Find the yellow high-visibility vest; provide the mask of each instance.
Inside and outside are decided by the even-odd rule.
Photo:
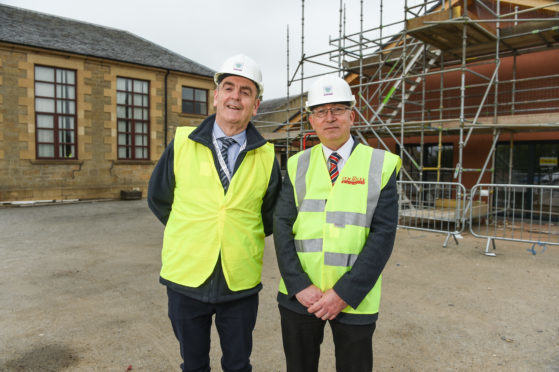
[[[198,287],[210,276],[220,255],[223,272],[229,288],[233,291],[249,289],[260,283],[265,236],[261,214],[261,207],[270,179],[275,155],[273,145],[268,144],[247,152],[241,164],[233,176],[226,194],[220,181],[211,150],[205,146],[188,138],[194,128],[178,127],[176,133],[174,143],[174,161],[175,187],[172,208],[164,233],[161,275],[163,279],[185,286]]]
[[[332,185],[323,154],[322,145],[319,144],[292,157],[288,162],[288,173],[294,187],[294,193],[298,215],[293,227],[296,250],[302,266],[312,282],[323,291],[331,289],[343,274],[349,271],[363,248],[369,234],[372,219],[381,192],[394,172],[400,170],[401,160],[397,155],[381,150],[358,144],[342,169],[334,186]],[[347,306],[342,312],[357,314],[376,314],[379,309],[382,279],[380,276],[375,285],[356,309]],[[280,283],[280,292],[288,294],[283,279]]]

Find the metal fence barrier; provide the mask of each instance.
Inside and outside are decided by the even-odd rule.
[[[459,183],[447,182],[430,182],[398,181],[399,199],[399,218],[398,227],[403,228],[442,233],[447,235],[443,247],[446,247],[451,235],[458,245],[457,236],[464,230],[464,218],[463,213],[465,202],[465,187]]]
[[[495,256],[495,253],[489,252],[490,243],[495,250],[495,240],[502,240],[532,243],[531,253],[536,254],[535,245],[541,246],[544,252],[547,245],[559,245],[559,186],[535,185],[487,184],[478,184],[472,188],[470,197],[471,205],[469,216],[470,231],[474,236],[487,239],[485,254],[489,256]]]

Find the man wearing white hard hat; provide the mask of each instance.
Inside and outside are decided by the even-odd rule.
[[[153,171],[148,187],[148,204],[153,212],[165,226],[160,277],[160,282],[167,287],[168,313],[175,335],[179,341],[183,371],[210,371],[210,331],[214,316],[222,350],[221,366],[223,371],[251,371],[250,356],[252,349],[252,336],[257,314],[265,236],[272,234],[272,213],[281,184],[281,174],[274,153],[274,147],[261,136],[249,120],[257,111],[263,91],[261,71],[253,60],[242,54],[227,59],[214,77],[215,82],[214,103],[216,114],[208,117],[196,128],[179,126],[173,140],[166,149]]]
[[[372,338],[378,316],[381,288],[381,273],[392,252],[397,224],[398,204],[396,177],[401,165],[401,159],[394,154],[358,143],[350,133],[355,117],[355,99],[347,82],[339,77],[325,76],[317,80],[308,91],[307,109],[310,123],[321,143],[289,158],[287,172],[274,214],[274,239],[278,263],[282,278],[279,288],[278,298],[282,330],[282,336],[288,372],[307,372],[318,371],[319,359],[325,324],[329,322],[334,339],[337,371],[371,371],[373,361]]]

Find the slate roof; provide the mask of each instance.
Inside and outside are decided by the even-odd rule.
[[[259,107],[255,120],[259,120],[270,114],[282,109],[285,110],[287,103],[287,96],[278,98],[267,100],[262,101]],[[299,107],[296,106],[299,102],[301,94],[296,95],[288,97],[290,101],[297,107],[290,108],[290,112],[291,111],[299,110]],[[306,94],[305,92],[303,103],[306,99]]]
[[[287,103],[287,97],[281,97],[279,98],[278,98],[267,100],[262,101],[259,107],[259,112],[264,113],[277,110],[283,106]],[[293,99],[293,96],[289,98]]]
[[[214,71],[209,68],[129,32],[97,25],[0,4],[0,41],[10,43],[78,54],[166,69],[204,76],[214,76]]]

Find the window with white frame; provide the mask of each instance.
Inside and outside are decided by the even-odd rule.
[[[125,160],[149,160],[149,155],[149,82],[147,81],[129,78],[117,77],[117,137],[118,159]]]
[[[76,70],[36,65],[35,70],[35,112],[36,134],[36,158],[41,159],[77,159],[77,144],[76,129],[77,125],[76,108]]]

